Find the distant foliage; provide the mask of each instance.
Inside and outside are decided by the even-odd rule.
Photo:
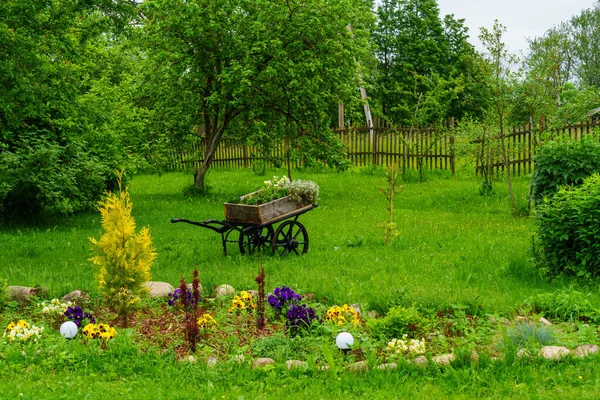
[[[578,142],[567,138],[552,141],[540,146],[534,159],[535,167],[532,183],[532,196],[536,205],[541,205],[545,196],[551,198],[562,186],[576,186],[582,184],[585,178],[594,173],[600,172],[600,144],[597,137],[585,135]]]
[[[537,294],[527,300],[526,303],[531,304],[536,312],[543,313],[546,317],[565,321],[574,322],[582,321],[587,322],[591,321],[596,322],[600,319],[600,310],[596,309],[590,300],[591,294],[587,294],[570,289],[561,289],[554,292],[550,292]]]
[[[155,250],[153,246],[148,227],[143,228],[139,233],[135,232],[136,227],[135,222],[131,214],[132,206],[127,188],[116,193],[110,193],[100,204],[99,210],[102,216],[102,225],[105,231],[99,240],[90,237],[95,255],[90,260],[99,268],[97,277],[100,290],[104,293],[107,305],[117,311],[119,315],[127,321],[127,317],[136,306],[141,296],[147,292],[145,283],[150,280],[150,268],[156,256]]]
[[[584,180],[583,185],[574,188],[568,187],[559,190],[552,199],[547,199],[539,206],[537,215],[538,225],[538,234],[541,244],[540,265],[554,275],[562,273],[581,276],[595,276],[600,275],[600,231],[597,224],[600,219],[600,175],[595,174]]]

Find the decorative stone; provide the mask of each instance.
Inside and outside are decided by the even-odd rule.
[[[258,290],[249,289],[251,290],[246,290],[246,292],[250,294],[254,299],[258,299],[259,294]]]
[[[422,366],[428,364],[428,360],[426,356],[420,356],[411,361],[416,365]]]
[[[480,363],[479,362],[479,356],[478,354],[474,349],[471,353],[469,358],[470,358],[471,363],[476,364]]]
[[[351,305],[352,308],[359,316],[361,313],[360,307],[358,303],[355,303]]]
[[[362,371],[368,371],[368,365],[366,361],[360,361],[353,364],[351,364],[347,367],[349,370],[357,372]]]
[[[275,364],[274,360],[270,358],[257,358],[253,363],[253,368],[264,368],[268,366],[273,365]]]
[[[73,301],[81,297],[82,295],[82,291],[78,290],[76,290],[67,294],[62,297],[62,301],[68,302],[69,301]]]
[[[159,297],[166,297],[174,291],[174,287],[170,284],[165,282],[160,282],[148,281],[146,283],[146,287],[149,291],[152,298]]]
[[[216,366],[218,360],[217,357],[213,356],[212,356],[207,359],[207,365],[208,367],[212,367]]]
[[[286,363],[286,367],[289,371],[290,370],[298,368],[304,368],[302,369],[308,368],[308,364],[306,362],[298,360],[287,360]]]
[[[188,285],[187,283],[187,287],[190,291],[190,293],[193,289],[193,284],[189,283]],[[202,291],[202,286],[199,282],[198,287],[198,289],[201,294]]]
[[[543,346],[540,350],[538,355],[548,360],[557,360],[564,356],[568,355],[571,351],[565,347],[559,346]]]
[[[379,312],[372,310],[366,313],[367,318],[371,319],[375,319],[380,317],[382,315]]]
[[[450,365],[451,362],[455,360],[455,355],[450,353],[438,356],[433,357],[432,360],[435,363],[441,366],[445,366]]]
[[[552,324],[551,322],[546,319],[542,317],[539,320],[540,324],[542,324],[544,326],[551,326]]]
[[[37,296],[43,293],[43,289],[39,288],[20,286],[7,286],[7,294],[9,299],[19,301],[26,300],[32,296]]]
[[[383,364],[376,367],[376,369],[381,370],[393,370],[397,369],[397,364],[395,363],[385,363],[387,364]]]
[[[235,293],[235,289],[231,286],[227,284],[224,284],[219,286],[215,289],[216,296],[218,297],[233,295]]]
[[[599,351],[599,346],[592,344],[585,344],[579,346],[573,350],[573,354],[578,357],[583,358],[592,354],[597,354]]]

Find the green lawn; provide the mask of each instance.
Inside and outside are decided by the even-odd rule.
[[[540,276],[532,263],[530,251],[535,225],[534,217],[516,217],[510,214],[505,184],[497,183],[495,196],[479,196],[479,182],[473,177],[451,177],[444,173],[430,173],[425,183],[409,182],[395,203],[395,219],[401,234],[391,245],[385,247],[379,223],[387,220],[385,197],[378,191],[385,181],[382,170],[358,169],[344,173],[316,173],[294,172],[294,179],[312,179],[322,187],[319,207],[300,217],[310,236],[310,251],[302,256],[242,256],[234,244],[223,257],[220,236],[211,231],[186,224],[171,224],[171,218],[182,217],[198,221],[223,218],[223,202],[254,190],[274,174],[281,176],[283,171],[273,171],[265,178],[248,171],[215,170],[210,173],[211,195],[189,199],[182,191],[193,179],[185,173],[135,177],[130,185],[137,227],[149,225],[158,254],[151,278],[176,285],[182,276],[189,278],[196,267],[205,289],[228,282],[238,290],[255,289],[254,279],[260,265],[265,267],[268,291],[285,284],[302,293],[314,292],[324,308],[334,304],[359,303],[362,310],[386,311],[392,306],[416,307],[433,312],[448,309],[477,309],[483,331],[447,342],[438,348],[447,351],[453,342],[469,348],[469,337],[478,340],[479,351],[498,338],[483,321],[485,313],[511,318],[519,305],[537,293],[548,293],[567,287],[584,293],[597,309],[600,304],[595,282],[580,283],[565,279],[551,280]],[[203,359],[220,346],[248,353],[237,341],[235,334],[227,333],[220,344],[203,343],[197,364],[180,363],[171,349],[164,353],[160,343],[140,342],[140,334],[123,332],[106,347],[62,340],[57,334],[46,336],[37,348],[35,343],[20,347],[0,342],[0,398],[105,398],[109,397],[170,399],[189,398],[231,399],[278,398],[458,398],[596,398],[600,385],[599,356],[578,360],[570,357],[557,363],[534,359],[493,361],[482,351],[479,364],[459,361],[444,369],[431,364],[427,369],[401,363],[395,372],[375,371],[355,374],[342,369],[325,372],[315,369],[314,361],[324,362],[321,346],[332,346],[327,335],[314,336],[310,350],[302,347],[306,340],[260,339],[251,342],[253,357],[262,356],[256,346],[269,350],[279,364],[268,370],[250,370],[248,361],[241,366],[231,360],[231,354],[219,351],[220,361],[214,369],[206,366]],[[45,221],[42,226],[5,226],[0,229],[0,278],[6,278],[10,285],[40,286],[47,289],[49,299],[76,289],[88,290],[93,298],[98,295],[91,263],[89,237],[100,237],[100,216],[95,213],[62,220]],[[40,314],[27,308],[5,309],[0,315],[0,323]],[[281,360],[302,354],[310,364],[307,371],[287,371]],[[559,343],[585,343],[577,328],[565,324]],[[522,205],[528,193],[528,181],[522,177],[514,182],[517,198]],[[374,369],[376,350],[369,338],[363,335],[359,338]],[[341,354],[336,354],[337,363],[347,362]]]

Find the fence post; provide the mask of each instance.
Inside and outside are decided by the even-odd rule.
[[[450,117],[449,123],[451,132],[450,137],[450,164],[452,176],[456,175],[455,174],[455,149],[454,140],[455,142],[454,134],[454,130],[455,122],[454,117]]]

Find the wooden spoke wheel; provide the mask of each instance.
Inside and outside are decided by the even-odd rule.
[[[307,232],[304,226],[296,220],[288,220],[279,225],[274,234],[272,240],[272,244],[274,252],[282,256],[288,253],[303,254],[308,251],[309,244],[309,240]]]
[[[261,228],[248,228],[241,230],[238,242],[241,255],[242,254],[254,254],[255,251],[259,250],[262,245],[266,243],[270,243],[272,239],[274,233],[273,226],[269,225]]]

